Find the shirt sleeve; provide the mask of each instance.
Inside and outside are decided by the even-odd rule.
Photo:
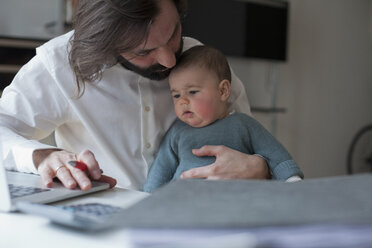
[[[293,176],[289,178],[285,181],[290,183],[292,182],[295,182],[302,181],[302,178],[298,176]]]
[[[239,79],[231,68],[231,79],[232,77],[231,84],[231,91],[230,96],[228,100],[228,108],[229,112],[235,111],[247,114],[247,115],[252,116],[248,99],[245,88],[241,80]]]
[[[289,153],[281,143],[273,136],[257,121],[250,117],[246,116],[247,126],[249,130],[249,134],[251,137],[251,142],[254,153],[261,155],[265,159],[269,166],[272,173],[273,178],[280,180],[286,180],[291,177],[296,176],[303,178],[303,174],[295,161],[294,161]]]
[[[36,56],[21,68],[10,85],[4,89],[3,93],[0,99],[0,142],[2,142],[4,164],[7,169],[33,173],[38,173],[33,163],[32,155],[35,149],[55,148],[37,141],[46,137],[53,132],[55,128],[63,123],[64,116],[66,112],[67,104],[65,99],[60,93],[53,80],[38,56]]]
[[[177,150],[173,149],[174,147],[172,143],[172,127],[166,135],[160,146],[159,150],[151,167],[148,174],[146,182],[143,189],[146,192],[152,192],[156,190],[156,189],[172,180],[178,166],[179,162],[177,154]]]

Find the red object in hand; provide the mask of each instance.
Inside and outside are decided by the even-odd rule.
[[[86,164],[82,162],[76,161],[70,161],[67,163],[74,167],[82,171],[86,171],[88,168]]]

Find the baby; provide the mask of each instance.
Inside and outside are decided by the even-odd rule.
[[[193,155],[192,149],[199,148],[205,145],[223,145],[247,154],[257,154],[266,159],[274,179],[285,180],[292,178],[303,178],[303,174],[284,147],[256,120],[246,114],[228,111],[227,103],[230,93],[231,72],[226,58],[219,50],[206,46],[196,46],[186,51],[180,58],[176,66],[172,71],[169,77],[170,90],[173,97],[175,111],[178,118],[166,134],[161,144],[157,155],[151,167],[143,190],[150,193],[173,179],[179,178],[184,171],[194,168],[211,164],[215,161],[215,157],[200,157]]]

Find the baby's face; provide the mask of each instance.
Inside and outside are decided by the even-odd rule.
[[[227,114],[227,109],[226,105],[227,97],[224,96],[217,75],[203,68],[195,66],[183,68],[174,71],[170,74],[169,81],[171,92],[173,99],[175,111],[179,119],[193,127],[203,127],[208,125],[219,119],[224,118]]]

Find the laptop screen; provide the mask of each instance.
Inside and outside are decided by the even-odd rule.
[[[5,169],[3,162],[3,156],[2,139],[0,135],[0,211],[9,211],[11,207],[11,202],[9,190],[6,176]]]

